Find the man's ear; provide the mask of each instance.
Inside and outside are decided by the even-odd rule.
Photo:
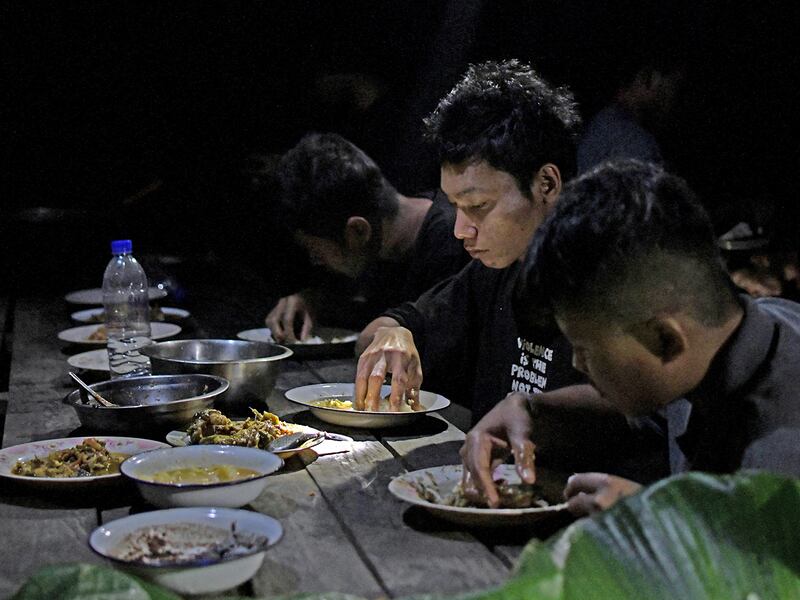
[[[688,347],[688,338],[680,321],[671,316],[658,316],[630,327],[630,334],[639,341],[652,354],[660,359],[662,363],[672,362],[686,351]]]
[[[345,243],[347,248],[351,250],[361,249],[367,245],[372,235],[372,228],[370,224],[365,218],[358,216],[352,216],[348,218],[345,229]]]
[[[534,199],[541,199],[545,205],[554,206],[557,199],[561,191],[563,183],[560,171],[558,167],[551,163],[546,163],[538,170],[533,179],[531,185],[531,194]]]

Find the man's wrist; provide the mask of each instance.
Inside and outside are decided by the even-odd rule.
[[[541,410],[541,406],[537,399],[538,394],[527,394],[525,400],[525,407],[529,415],[533,418],[537,418],[540,414]]]

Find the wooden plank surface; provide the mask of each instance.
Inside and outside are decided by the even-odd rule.
[[[481,589],[498,584],[507,577],[507,564],[470,533],[433,523],[426,528],[417,524],[421,517],[388,493],[388,480],[407,469],[455,461],[462,433],[443,419],[427,416],[412,429],[388,432],[341,428],[317,421],[310,412],[285,400],[283,393],[293,387],[326,381],[353,381],[355,359],[337,359],[303,363],[287,360],[268,399],[269,409],[283,417],[326,430],[350,435],[353,439],[350,452],[290,460],[285,471],[274,476],[264,493],[248,508],[278,517],[285,529],[284,539],[267,554],[266,562],[252,582],[229,593],[265,595],[334,591],[352,593],[372,598],[431,592],[451,593]],[[59,401],[72,387],[67,379],[66,353],[85,349],[62,347],[56,338],[57,332],[71,325],[61,298],[49,299],[24,299],[17,304],[13,339],[4,445],[69,435],[79,424],[73,411]],[[47,504],[38,494],[0,492],[0,535],[18,547],[27,566],[0,566],[0,595],[11,594],[36,567],[59,562],[83,561],[98,562],[85,543],[89,533],[96,525],[149,507],[120,491],[100,508],[55,499]],[[216,324],[217,331],[232,325]]]
[[[350,593],[372,598],[384,595],[385,592],[351,543],[347,541],[346,534],[320,489],[305,469],[281,473],[272,478],[267,488],[252,505],[255,510],[279,519],[284,529],[284,536],[277,546],[268,552],[264,564],[253,580],[253,588],[257,595],[270,595],[321,592],[333,592]]]
[[[54,503],[48,505],[40,502],[40,507],[35,507],[40,496],[9,496],[5,489],[0,497],[0,538],[3,544],[2,561],[0,568],[0,597],[8,597],[35,571],[43,565],[77,562],[99,563],[103,562],[88,548],[87,541],[89,534],[97,525],[97,514],[94,508],[70,508]],[[23,505],[14,505],[16,501]]]
[[[353,453],[323,457],[306,468],[336,513],[349,538],[354,541],[389,596],[397,596],[434,591],[448,593],[481,589],[495,585],[505,578],[507,570],[500,560],[470,536],[459,531],[438,532],[434,535],[416,530],[403,522],[406,505],[392,496],[387,487],[391,478],[402,472],[403,468],[385,446],[378,441],[355,442]]]
[[[71,325],[63,309],[63,300],[18,299],[15,304],[14,328],[6,342],[10,351],[9,387],[3,438],[4,447],[35,440],[68,436],[80,424],[74,411],[59,401],[71,388],[66,382],[66,357],[57,338],[58,331]],[[3,560],[0,572],[0,596],[4,597],[13,592],[30,574],[43,565],[80,561],[95,563],[101,562],[87,546],[88,534],[98,525],[98,514],[93,501],[84,495],[59,491],[45,491],[4,483],[0,498],[0,536],[5,548],[13,548],[13,560]]]

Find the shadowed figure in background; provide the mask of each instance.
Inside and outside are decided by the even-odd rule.
[[[594,166],[609,159],[628,158],[637,159],[663,165],[665,160],[656,135],[668,124],[684,74],[684,66],[669,53],[654,56],[651,51],[652,58],[641,57],[637,52],[630,56],[639,59],[634,62],[629,59],[611,70],[619,82],[612,93],[611,102],[597,113],[588,123],[578,146],[578,172],[582,173]]]
[[[306,251],[311,263],[336,276],[304,282],[302,291],[281,298],[265,319],[276,341],[304,340],[311,334],[317,318],[359,328],[381,311],[396,303],[415,299],[428,288],[457,272],[470,258],[452,234],[456,214],[439,191],[410,196],[399,193],[386,179],[375,162],[352,143],[333,133],[314,133],[306,136],[282,157],[277,170],[286,222],[291,229],[296,243]]]

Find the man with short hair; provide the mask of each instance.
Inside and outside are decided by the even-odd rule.
[[[357,291],[367,304],[364,310],[371,317],[395,303],[414,299],[436,283],[457,272],[470,259],[450,233],[456,216],[440,192],[414,197],[402,195],[386,180],[376,163],[357,147],[337,134],[314,133],[306,136],[283,156],[278,167],[283,202],[296,242],[306,250],[312,263],[353,280]],[[293,341],[306,338],[311,334],[315,314],[320,307],[313,305],[335,302],[343,290],[313,290],[314,284],[309,290],[281,298],[265,320],[277,341]],[[302,321],[299,332],[294,329],[297,320]]]
[[[542,225],[526,258],[515,304],[528,326],[536,326],[544,306],[573,345],[573,365],[587,375],[602,397],[596,406],[618,411],[632,419],[658,418],[666,431],[671,473],[696,470],[727,474],[742,468],[764,469],[800,476],[800,305],[783,299],[753,299],[735,292],[723,267],[713,230],[706,212],[683,181],[652,164],[628,161],[602,165],[573,181],[547,222]],[[496,437],[497,445],[488,437],[470,437],[462,453],[467,467],[487,495],[493,495],[486,468],[476,458],[510,446],[524,480],[530,483],[535,478],[530,436],[536,437],[537,397],[509,396],[478,427]],[[638,483],[603,473],[582,473],[571,477],[565,491],[571,511],[582,515],[609,507],[619,498],[639,490]]]
[[[539,393],[579,382],[582,378],[570,365],[571,348],[553,326],[526,337],[518,335],[511,306],[511,293],[521,259],[536,229],[555,206],[563,184],[575,171],[575,146],[581,121],[570,91],[551,86],[528,66],[514,60],[471,66],[461,81],[444,97],[426,122],[429,136],[438,149],[441,166],[441,187],[457,210],[454,233],[474,259],[458,275],[426,292],[416,301],[388,311],[365,328],[356,347],[361,353],[357,370],[355,403],[358,408],[377,409],[385,374],[392,373],[391,408],[398,411],[403,398],[412,404],[422,382],[422,365],[429,390],[459,389],[458,400],[471,408],[475,422],[503,395],[516,389]]]

